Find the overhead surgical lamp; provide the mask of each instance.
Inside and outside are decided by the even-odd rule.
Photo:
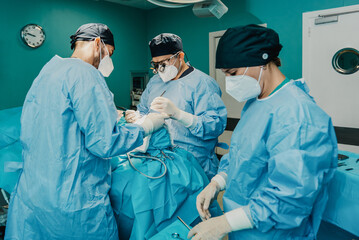
[[[193,3],[183,3],[184,2],[186,1],[179,1],[182,2],[182,3],[175,3],[169,1],[161,0],[146,0],[149,2],[156,5],[161,7],[172,8],[178,8],[190,6]]]
[[[161,7],[172,8],[177,8],[186,7],[191,5],[194,4],[193,11],[194,14],[198,17],[212,17],[214,16],[218,18],[218,19],[222,17],[228,10],[228,8],[220,1],[222,0],[146,0],[149,2],[156,5]]]

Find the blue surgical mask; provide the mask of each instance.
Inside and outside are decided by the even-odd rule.
[[[262,66],[260,72],[259,76],[258,81],[256,79],[249,76],[245,75],[248,70],[248,66],[243,75],[230,76],[226,76],[225,78],[226,84],[226,92],[231,96],[237,100],[239,102],[243,102],[253,98],[258,97],[261,92],[260,82],[263,69],[263,67]]]

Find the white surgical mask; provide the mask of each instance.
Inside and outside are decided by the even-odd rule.
[[[158,71],[159,75],[163,81],[165,83],[173,79],[177,76],[178,72],[178,70],[174,65],[176,63],[174,63],[171,65],[166,65],[163,71]],[[180,63],[180,68],[181,66],[181,61]],[[176,58],[176,60],[175,62],[178,60]]]
[[[243,75],[231,76],[227,76],[225,77],[226,85],[226,92],[234,98],[239,102],[243,102],[253,98],[258,97],[261,92],[260,82],[263,69],[263,67],[262,66],[260,72],[259,76],[258,81],[255,79],[249,76],[245,75],[248,70],[248,66]]]
[[[106,48],[107,54],[102,60],[101,57],[101,48],[100,51],[100,62],[98,68],[98,69],[102,74],[104,77],[108,77],[110,75],[114,68],[112,60],[109,54],[109,52],[106,46],[102,40],[102,42]]]

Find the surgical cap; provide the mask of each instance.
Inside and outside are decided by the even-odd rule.
[[[106,44],[108,44],[114,46],[114,38],[112,33],[108,27],[107,25],[99,23],[89,23],[83,25],[79,27],[75,34],[70,36],[71,40],[71,49],[74,49],[76,41],[91,41],[98,37],[100,37],[102,41]]]
[[[174,54],[178,52],[183,50],[183,48],[182,41],[180,37],[174,34],[168,33],[162,33],[153,38],[149,43],[149,45],[152,57],[163,56],[163,55]]]
[[[282,47],[279,41],[279,36],[274,30],[256,25],[252,24],[251,25],[229,28],[221,38],[218,44],[216,56],[216,68],[235,68],[257,66],[265,65],[277,57]]]

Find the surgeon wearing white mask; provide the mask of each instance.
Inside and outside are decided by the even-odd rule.
[[[79,58],[92,65],[99,70],[104,77],[109,77],[112,72],[114,68],[113,63],[111,57],[115,49],[113,45],[109,44],[105,44],[103,40],[99,37],[95,37],[93,41],[77,41],[75,44],[76,47],[71,57],[74,58]]]
[[[55,239],[80,240],[95,239],[118,240],[117,226],[111,205],[109,195],[111,184],[111,157],[127,153],[143,144],[143,138],[164,125],[164,117],[157,113],[149,114],[140,125],[130,124],[119,126],[117,122],[118,115],[113,99],[113,95],[108,88],[104,77],[109,76],[113,69],[111,58],[115,48],[113,34],[106,25],[98,23],[90,23],[81,26],[71,38],[71,49],[75,50],[70,58],[63,58],[56,55],[44,66],[34,81],[26,97],[22,110],[20,139],[23,147],[23,167],[11,200],[8,215],[5,239]]]
[[[241,113],[241,118],[232,134],[230,152],[221,158],[218,173],[197,197],[196,205],[198,212],[204,221],[192,228],[187,237],[193,240],[219,240],[229,233],[229,240],[257,239],[264,240],[289,240],[300,239],[315,240],[328,197],[328,184],[333,177],[337,162],[337,142],[331,119],[315,102],[309,94],[309,89],[303,80],[290,80],[279,70],[280,62],[278,57],[282,46],[279,41],[279,36],[274,30],[256,25],[230,27],[220,39],[216,54],[216,67],[225,73],[226,92],[239,102],[246,102]],[[208,211],[208,206],[218,195],[220,190],[225,190],[223,200],[224,216],[212,217]]]
[[[126,121],[132,122],[151,111],[165,114],[170,118],[166,120],[172,138],[175,144],[183,148],[194,155],[210,180],[217,172],[219,162],[214,150],[218,141],[218,136],[222,134],[225,128],[227,119],[227,112],[224,104],[221,98],[221,91],[217,82],[211,77],[192,66],[184,60],[185,54],[183,49],[182,40],[179,36],[171,33],[162,33],[153,38],[149,43],[152,59],[151,63],[154,75],[150,80],[143,94],[142,93],[140,104],[137,106],[138,112],[130,111],[126,111]]]
[[[226,76],[225,78],[226,86],[226,92],[239,102],[244,102],[250,99],[258,97],[260,98],[264,98],[268,96],[283,82],[283,85],[289,81],[282,82],[286,79],[285,75],[277,68],[281,65],[280,59],[276,57],[276,59],[263,66],[244,67],[238,68],[222,69]]]

